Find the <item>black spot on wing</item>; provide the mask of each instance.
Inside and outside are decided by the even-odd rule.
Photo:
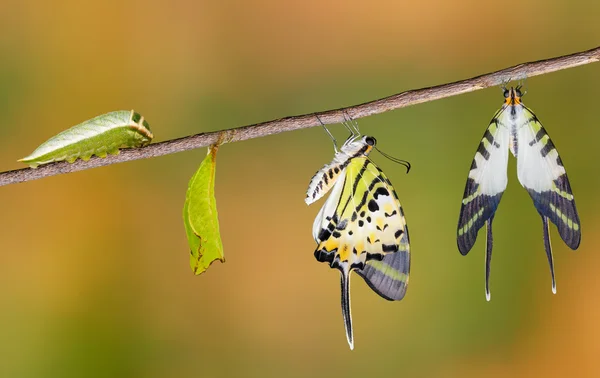
[[[328,239],[331,235],[331,231],[325,228],[322,228],[317,237],[319,241],[323,241]]]
[[[331,264],[333,263],[337,249],[334,250],[330,252],[324,251],[326,250],[320,249],[322,250],[317,250],[313,253],[317,261],[322,262],[327,262]]]
[[[401,228],[399,231],[398,229],[395,233],[395,238],[397,239],[401,237],[404,232]]]
[[[383,252],[387,252],[389,253],[398,251],[398,245],[394,244],[390,245],[382,244],[382,250]]]
[[[375,191],[373,195],[373,196],[376,201],[380,195],[387,196],[389,196],[390,195],[388,190],[384,187],[378,187]]]
[[[372,199],[371,199],[368,204],[368,207],[369,211],[374,212],[378,211],[379,209],[379,207],[376,201]]]

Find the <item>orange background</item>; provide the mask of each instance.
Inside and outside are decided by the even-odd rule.
[[[383,301],[356,277],[352,287],[356,350],[348,351],[339,306],[339,274],[314,260],[311,227],[322,201],[308,208],[302,201],[310,178],[332,155],[331,142],[319,127],[224,146],[219,150],[216,191],[227,263],[213,265],[205,275],[194,277],[188,265],[188,251],[181,213],[188,181],[205,154],[205,149],[44,179],[0,188],[0,336],[0,377],[105,377],[346,376],[464,377],[599,376],[600,330],[599,234],[600,212],[597,144],[600,136],[596,111],[600,97],[600,66],[594,64],[529,79],[525,103],[536,111],[554,141],[567,168],[580,213],[584,238],[578,252],[569,251],[552,227],[559,294],[552,296],[539,216],[516,179],[514,158],[509,161],[509,185],[496,215],[490,303],[485,302],[483,236],[466,258],[456,250],[456,223],[469,166],[488,121],[504,100],[498,87],[361,119],[361,131],[376,136],[383,151],[413,163],[412,173],[375,154],[374,158],[396,186],[410,226],[413,258],[410,288],[403,302]],[[282,2],[138,1],[99,1],[98,3],[25,1],[0,3],[0,171],[23,167],[17,161],[58,131],[108,111],[134,108],[146,117],[158,141],[360,103],[406,90],[458,80],[524,62],[595,48],[600,38],[598,2],[527,1],[512,4],[475,1]],[[331,128],[341,141],[346,135],[340,125]]]

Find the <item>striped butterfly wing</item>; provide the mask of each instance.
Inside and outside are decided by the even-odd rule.
[[[329,197],[318,214],[313,226],[313,235],[318,245],[314,255],[319,262],[328,262],[332,268],[337,268],[341,271],[342,309],[348,342],[353,349],[353,342],[349,287],[350,273],[353,269],[363,277],[370,287],[381,296],[389,300],[401,300],[404,296],[408,280],[410,265],[409,238],[405,219],[396,194],[388,179],[379,168],[365,157],[357,157],[350,161],[335,184]]]
[[[548,219],[555,224],[562,239],[572,249],[577,249],[580,243],[581,237],[580,222],[570,184],[564,166],[556,148],[546,131],[533,112],[521,104],[521,108],[517,122],[517,129],[516,142],[512,151],[517,159],[517,172],[519,181],[527,190],[530,195],[537,210],[542,218],[545,248],[552,276],[552,290],[556,292],[553,261],[548,229]]]
[[[410,251],[408,230],[403,212],[396,193],[387,177],[375,164],[366,158],[353,158],[344,172],[344,178],[338,181],[316,219],[313,228],[313,235],[318,244],[315,255],[319,261],[326,261],[341,269],[354,270],[365,279],[371,288],[384,298],[391,300],[400,300],[404,296],[410,268]]]
[[[367,218],[367,223],[371,225],[371,230],[365,230],[369,233],[374,233],[382,246],[379,247],[376,238],[375,248],[371,253],[373,258],[367,258],[364,268],[356,271],[378,295],[388,300],[401,300],[405,295],[409,279],[410,267],[410,242],[408,229],[403,211],[396,192],[391,183],[382,170],[371,163],[368,171],[366,181],[371,180],[369,193],[372,197],[367,204],[372,222]],[[367,241],[371,241],[374,237],[370,234]],[[376,252],[380,248],[381,253]]]
[[[465,188],[459,218],[457,236],[457,242],[460,253],[465,256],[472,248],[476,240],[479,229],[486,225],[485,285],[486,299],[490,300],[489,280],[490,276],[493,239],[492,230],[492,220],[507,184],[508,147],[510,140],[509,126],[505,119],[507,106],[503,106],[492,119],[479,145],[473,160]]]
[[[472,248],[476,240],[479,229],[488,221],[489,233],[491,238],[491,222],[507,184],[507,173],[509,138],[509,127],[500,119],[506,107],[502,107],[496,114],[491,121],[479,145],[472,163],[465,188],[458,223],[457,242],[460,253],[466,255]]]

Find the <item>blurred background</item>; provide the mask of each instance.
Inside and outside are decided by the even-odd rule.
[[[378,298],[357,275],[351,288],[356,350],[348,350],[340,311],[339,274],[313,259],[312,223],[323,201],[307,208],[303,200],[311,176],[333,156],[331,141],[319,127],[222,146],[218,154],[216,194],[227,263],[215,263],[203,276],[195,277],[188,266],[188,249],[181,214],[188,181],[206,153],[205,149],[80,172],[0,188],[0,377],[255,377],[346,376],[467,377],[600,376],[600,310],[599,245],[600,210],[597,144],[600,134],[596,111],[600,94],[600,65],[593,64],[529,79],[525,103],[535,111],[553,139],[566,166],[581,217],[583,236],[578,252],[569,250],[552,227],[559,294],[553,295],[543,244],[541,221],[529,197],[516,178],[515,159],[509,160],[509,184],[494,221],[495,241],[491,283],[492,301],[486,304],[484,292],[484,234],[466,258],[458,253],[455,236],[460,203],[471,161],[486,126],[504,98],[497,87],[359,120],[362,132],[376,136],[383,151],[413,163],[411,173],[378,155],[373,157],[391,179],[402,201],[411,233],[413,263],[408,294],[400,303]],[[599,2],[526,1],[511,7],[473,0],[451,4],[444,0],[408,2],[388,1],[246,1],[242,2],[109,0],[93,4],[70,1],[3,1],[0,8],[0,171],[24,167],[16,162],[53,134],[107,111],[133,108],[147,118],[158,141],[356,104],[404,91],[459,80],[517,64],[594,48],[600,43]],[[347,136],[341,125],[331,127],[339,141]]]

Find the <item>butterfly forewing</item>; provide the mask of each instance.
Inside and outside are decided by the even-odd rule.
[[[500,118],[505,112],[503,107],[491,121],[479,145],[471,166],[464,193],[459,217],[457,242],[460,252],[464,255],[468,253],[476,241],[478,230],[494,215],[507,184],[507,173],[509,134],[508,126]]]

